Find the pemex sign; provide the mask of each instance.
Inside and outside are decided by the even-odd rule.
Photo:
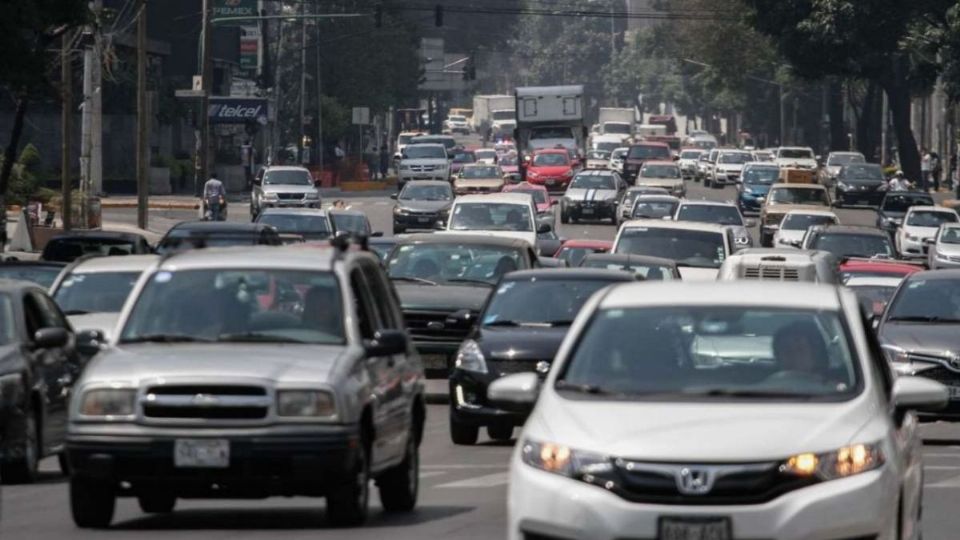
[[[215,0],[213,4],[213,19],[225,17],[255,17],[259,15],[258,6],[258,0]],[[217,24],[228,26],[235,26],[255,24],[255,21],[228,21]]]

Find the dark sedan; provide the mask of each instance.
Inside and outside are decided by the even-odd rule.
[[[91,255],[104,256],[149,254],[153,251],[147,240],[141,235],[135,233],[104,231],[73,231],[52,237],[44,247],[40,257],[41,260],[69,263],[81,257]]]
[[[273,226],[262,223],[247,223],[204,221],[192,221],[178,224],[171,228],[158,244],[157,253],[164,254],[178,250],[195,249],[199,248],[265,245],[281,245],[282,241],[278,232]]]
[[[903,219],[910,206],[932,206],[936,204],[930,194],[922,192],[893,191],[885,194],[880,203],[877,213],[876,226],[893,235],[902,224]]]
[[[587,268],[626,271],[646,281],[659,281],[682,280],[681,276],[675,261],[658,257],[624,254],[599,253],[587,255],[580,263],[580,267]]]
[[[455,365],[450,377],[450,430],[452,441],[459,445],[476,444],[480,427],[486,427],[489,437],[495,440],[510,440],[515,427],[523,425],[527,413],[499,409],[488,402],[486,394],[488,385],[504,375],[534,371],[545,376],[556,353],[570,326],[585,302],[597,291],[613,283],[635,281],[634,275],[623,272],[577,268],[565,270],[535,270],[514,272],[505,276],[481,313],[479,321],[457,352]]]
[[[886,186],[884,172],[880,165],[865,163],[851,163],[842,167],[836,179],[835,187],[834,204],[838,207],[857,204],[868,205],[879,205],[884,198]]]
[[[960,416],[960,270],[937,270],[913,273],[904,279],[878,323],[878,334],[883,351],[895,370],[902,375],[913,375],[927,377],[949,386],[950,400],[948,407],[939,414],[947,416]]]
[[[414,181],[406,184],[399,194],[390,196],[398,202],[393,208],[393,234],[401,234],[409,230],[431,230],[438,228],[438,224],[445,225],[454,197],[452,189],[449,182],[441,181]]]

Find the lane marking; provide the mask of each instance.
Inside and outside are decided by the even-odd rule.
[[[482,469],[486,469],[505,470],[509,468],[509,464],[495,465],[497,464],[479,464],[475,465],[461,464],[440,465],[434,464],[432,465],[421,465],[420,469],[427,470],[459,470]]]
[[[960,466],[946,466],[928,465],[924,465],[923,470],[956,470],[960,469]]]
[[[447,473],[443,471],[422,471],[418,474],[420,479],[424,479],[433,477],[442,476]]]
[[[485,488],[502,486],[508,484],[509,472],[500,472],[492,474],[439,485],[437,488]]]

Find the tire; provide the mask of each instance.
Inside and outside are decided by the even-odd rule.
[[[65,476],[70,476],[70,468],[69,461],[65,452],[62,452],[57,455],[58,459],[58,463],[61,473]]]
[[[393,225],[393,233],[394,235],[403,234],[405,233],[405,228],[401,226]]]
[[[327,496],[327,519],[330,524],[337,527],[351,527],[358,526],[364,523],[367,517],[369,504],[370,480],[369,458],[370,446],[369,436],[364,435],[357,459],[355,475],[352,483]]]
[[[381,502],[386,512],[408,512],[414,509],[417,502],[419,486],[419,454],[415,434],[412,430],[408,438],[407,446],[403,462],[383,473],[378,480],[378,485]]]
[[[507,425],[501,425],[497,426],[487,426],[487,432],[490,438],[499,442],[504,442],[512,439],[514,430],[513,426]]]
[[[561,223],[564,224],[568,224],[569,222],[569,217],[566,211],[562,208],[561,207],[560,215]]]
[[[710,179],[706,178],[704,178],[703,185],[706,188],[711,188],[712,186],[712,182]]]
[[[141,509],[144,513],[161,514],[172,512],[176,504],[176,497],[170,494],[164,493],[152,493],[138,496],[138,502]]]
[[[25,421],[24,446],[23,456],[3,463],[0,467],[0,475],[6,483],[22,484],[33,483],[38,478],[38,465],[40,457],[40,445],[36,417],[32,410],[27,413]]]
[[[449,422],[450,426],[450,434],[452,442],[456,445],[470,446],[476,444],[479,436],[479,427],[469,425],[459,422],[452,417]]]
[[[113,487],[105,482],[75,477],[70,479],[70,499],[71,511],[74,522],[80,528],[108,528],[113,518],[116,502],[116,495]]]

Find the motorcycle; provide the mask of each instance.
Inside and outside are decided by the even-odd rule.
[[[214,198],[204,199],[201,206],[201,219],[204,221],[226,221],[227,217],[227,201],[222,196],[218,200]],[[214,207],[218,207],[218,214],[214,220]]]

